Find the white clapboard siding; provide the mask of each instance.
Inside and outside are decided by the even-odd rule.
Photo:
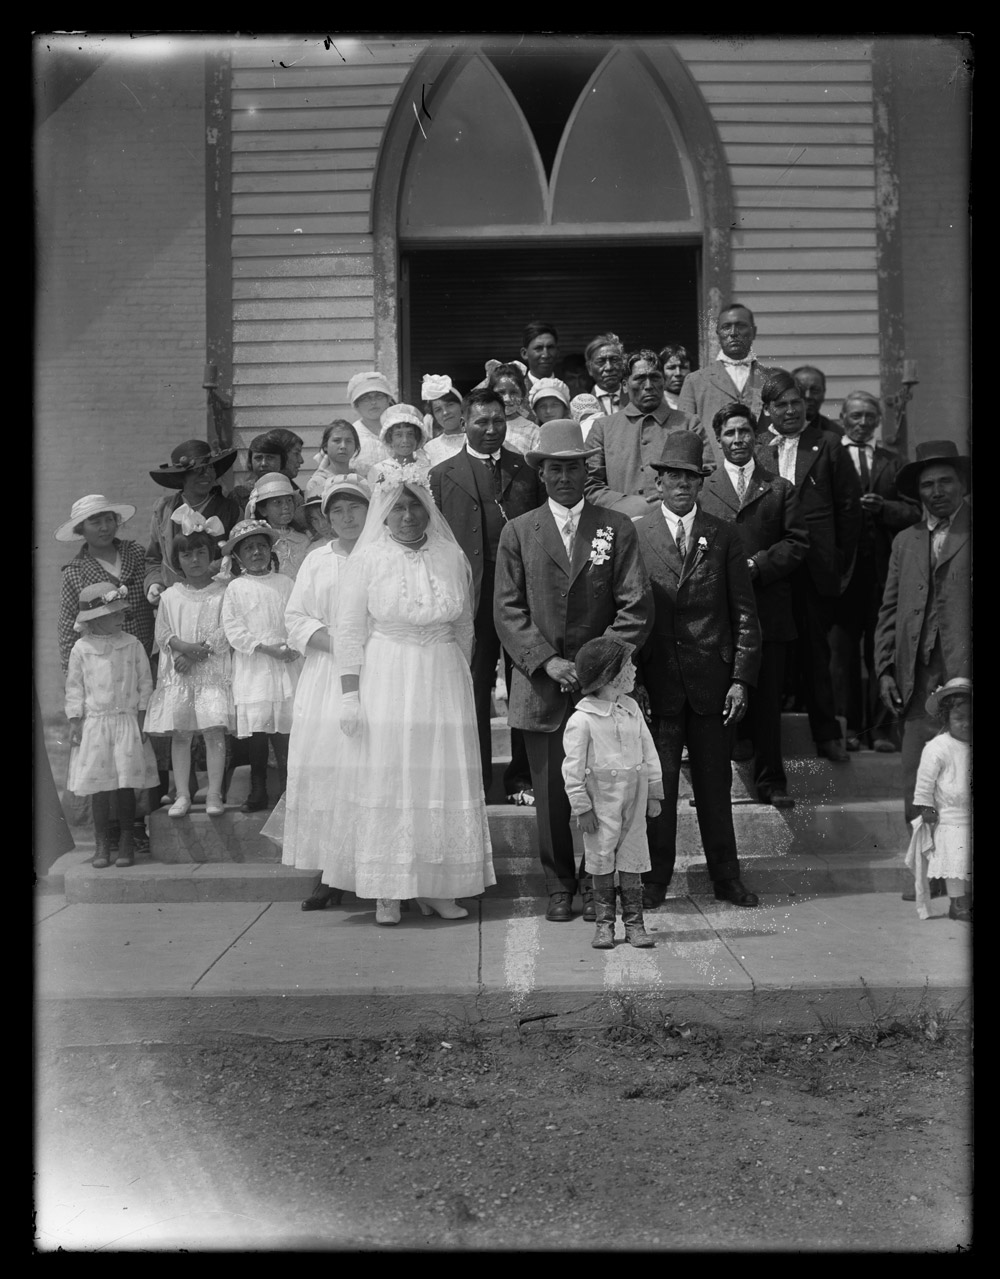
[[[878,391],[879,349],[871,41],[861,38],[751,38],[682,39],[675,42],[713,115],[728,162],[735,207],[732,234],[732,296],[753,308],[758,328],[756,348],[761,360],[789,368],[805,363],[816,364],[828,375],[828,413],[837,414],[842,396],[858,386]]]
[[[384,128],[406,75],[425,45],[412,40],[307,38],[247,41],[233,55],[232,105],[234,394],[236,436],[241,445],[270,426],[284,426],[304,436],[309,464],[324,425],[336,416],[354,417],[345,399],[348,378],[375,359],[371,189]],[[763,360],[784,366],[816,363],[828,373],[828,410],[835,413],[844,394],[858,385],[877,391],[879,354],[871,42],[863,38],[723,38],[673,41],[709,107],[727,159],[734,200],[731,296],[753,307],[758,323],[757,351]]]
[[[374,322],[371,193],[379,145],[399,87],[423,46],[422,42],[333,38],[329,43],[312,38],[277,41],[257,40],[238,49],[232,59],[232,171],[234,423],[236,442],[245,448],[253,436],[276,426],[296,431],[305,441],[302,485],[308,477],[324,426],[336,417],[355,418],[345,396],[349,377],[374,363]]]

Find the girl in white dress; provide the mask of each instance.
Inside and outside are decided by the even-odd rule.
[[[466,441],[464,425],[462,396],[448,375],[424,375],[421,387],[421,397],[425,413],[424,426],[428,432],[438,431],[426,444],[425,449],[428,465],[432,467],[461,451]]]
[[[355,767],[345,771],[337,814],[338,841],[328,849],[322,882],[377,900],[376,923],[398,924],[401,899],[417,898],[422,910],[457,919],[469,913],[453,899],[477,895],[495,881],[487,821],[470,668],[473,638],[470,565],[432,499],[421,468],[407,467],[375,484],[365,528],[344,574],[335,638],[342,685],[341,729],[350,737],[360,737]]]
[[[160,595],[156,621],[156,639],[160,654],[158,681],[147,711],[146,728],[150,734],[171,736],[171,761],[177,796],[168,811],[171,818],[183,817],[191,810],[190,777],[193,734],[204,735],[208,783],[205,810],[210,817],[221,816],[225,811],[222,794],[226,755],[225,734],[234,727],[231,679],[231,650],[222,623],[222,608],[226,585],[214,578],[213,563],[218,553],[218,538],[225,533],[217,519],[206,520],[185,504],[171,517],[182,529],[173,539],[170,552],[171,566],[184,577]]]
[[[261,832],[282,847],[282,863],[302,869],[321,870],[330,842],[340,838],[334,813],[343,789],[343,770],[346,759],[357,752],[358,742],[345,736],[340,729],[341,683],[333,636],[346,561],[363,529],[371,494],[365,482],[354,476],[330,479],[321,500],[336,539],[310,553],[301,568],[285,611],[289,643],[306,655],[295,693],[293,724],[289,745],[287,790]],[[320,883],[302,905],[302,910],[313,910],[341,902],[342,891]]]
[[[151,746],[142,733],[143,718],[153,687],[148,657],[136,637],[122,631],[122,614],[127,610],[127,586],[114,587],[107,581],[83,587],[75,627],[81,636],[71,649],[65,687],[65,713],[70,723],[71,751],[67,787],[74,795],[91,796],[95,834],[95,868],[105,868],[110,864],[108,834],[111,796],[116,793],[121,831],[116,866],[132,866],[134,858],[133,829],[135,814],[135,790],[156,785],[156,766]]]
[[[373,465],[368,476],[369,483],[375,484],[385,475],[392,473],[404,466],[418,466],[426,476],[430,468],[423,446],[428,437],[421,413],[413,406],[406,404],[392,405],[383,415],[381,440],[390,452],[390,458]]]
[[[306,497],[321,497],[326,485],[330,479],[352,473],[361,445],[357,430],[352,424],[342,419],[336,419],[324,428],[320,450],[314,457],[316,468],[306,485]]]
[[[272,547],[279,534],[264,521],[244,520],[234,528],[231,538],[222,547],[236,575],[228,585],[223,602],[222,619],[226,636],[234,651],[232,683],[237,738],[250,738],[251,789],[242,811],[260,811],[269,806],[266,783],[269,737],[281,772],[285,771],[300,653],[288,645],[284,614],[293,586],[292,579],[279,573]]]
[[[931,694],[926,703],[926,711],[942,725],[941,732],[924,747],[918,768],[913,801],[919,817],[907,857],[916,879],[918,913],[923,919],[932,915],[927,878],[946,879],[950,918],[971,922],[972,860],[971,824],[972,718],[972,681],[958,676]]]
[[[267,473],[259,478],[248,500],[245,512],[247,519],[264,519],[277,534],[272,545],[278,563],[278,571],[294,581],[301,563],[312,548],[311,536],[292,527],[292,521],[296,512],[296,492],[287,476],[281,473]]]

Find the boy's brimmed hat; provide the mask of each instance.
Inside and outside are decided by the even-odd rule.
[[[633,650],[631,645],[615,637],[601,636],[584,643],[576,655],[575,664],[582,694],[586,695],[611,682],[620,672]]]
[[[525,455],[527,463],[537,470],[544,460],[568,461],[585,459],[595,455],[600,449],[585,446],[580,424],[574,419],[552,419],[541,426],[538,443],[535,449]]]
[[[424,422],[424,415],[412,405],[401,403],[389,407],[382,416],[381,421],[380,439],[383,443],[387,442],[389,433],[394,427],[402,425],[412,425],[418,432],[418,447],[427,441],[427,434]]]
[[[273,546],[279,535],[266,521],[248,518],[241,521],[234,527],[228,540],[220,545],[224,555],[232,555],[236,546],[243,540],[251,536],[260,535],[267,537]]]
[[[182,489],[187,473],[204,465],[212,464],[217,478],[232,467],[237,455],[238,449],[212,449],[207,442],[195,439],[186,441],[179,445],[171,452],[171,463],[161,465],[158,469],[149,473],[152,479],[162,486],[171,489]]]
[[[72,541],[81,539],[84,534],[74,531],[83,521],[95,515],[110,512],[119,516],[122,522],[126,522],[134,516],[136,509],[134,505],[110,502],[104,495],[92,494],[81,498],[74,502],[71,508],[71,517],[55,531],[55,539],[62,541]]]
[[[84,587],[79,595],[79,611],[75,621],[75,627],[100,617],[126,611],[129,607],[127,601],[128,590],[126,586],[114,587],[110,582],[104,581]]]
[[[691,431],[679,430],[668,435],[663,452],[659,461],[648,463],[657,472],[668,470],[685,470],[703,477],[710,472],[703,464],[703,445],[700,436]]]
[[[899,494],[919,502],[918,484],[921,473],[927,466],[937,463],[946,463],[954,466],[965,482],[966,488],[971,490],[971,478],[970,457],[959,454],[957,445],[952,440],[933,440],[916,445],[916,459],[901,468],[896,477],[896,486]]]
[[[954,677],[932,692],[926,701],[925,708],[928,715],[933,717],[937,715],[943,703],[957,696],[972,698],[972,681],[964,677]]]
[[[341,476],[335,476],[327,481],[318,497],[321,503],[321,510],[325,515],[328,505],[336,498],[342,496],[354,497],[370,505],[371,500],[371,491],[368,485],[354,473]]]

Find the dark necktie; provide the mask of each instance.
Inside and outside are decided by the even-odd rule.
[[[678,553],[683,561],[686,555],[686,540],[683,522],[678,520],[676,539],[675,540]]]
[[[851,444],[857,450],[858,454],[862,490],[867,493],[870,485],[870,470],[866,446],[861,444]]]
[[[499,505],[501,493],[501,475],[499,466],[492,456],[488,456],[485,460],[485,464],[490,473],[494,499]]]

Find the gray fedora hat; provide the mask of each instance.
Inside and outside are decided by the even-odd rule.
[[[596,448],[588,448],[584,441],[580,424],[572,419],[553,419],[542,425],[537,447],[526,454],[526,462],[537,470],[544,460],[556,460],[563,461],[585,459],[601,451]]]

